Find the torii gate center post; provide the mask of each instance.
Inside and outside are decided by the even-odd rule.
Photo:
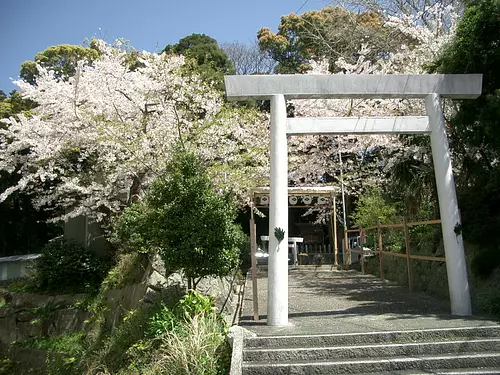
[[[482,74],[467,75],[276,75],[224,76],[228,100],[266,99],[271,101],[270,179],[270,198],[269,245],[267,325],[288,325],[288,261],[286,249],[279,251],[279,243],[273,234],[276,227],[285,229],[285,237],[282,242],[288,244],[288,166],[287,135],[310,134],[383,134],[388,133],[411,134],[430,134],[432,151],[438,195],[452,314],[464,316],[472,315],[464,248],[461,233],[455,233],[455,227],[461,225],[448,142],[440,97],[459,99],[474,99],[480,96],[482,87]],[[426,116],[316,118],[287,118],[285,99],[312,99],[316,98],[342,99],[347,98],[367,99],[402,98],[425,98]]]

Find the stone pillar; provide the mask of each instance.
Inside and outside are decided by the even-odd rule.
[[[288,160],[286,126],[286,104],[284,95],[272,95],[271,102],[271,134],[270,157],[270,206],[269,239],[268,280],[268,291],[267,324],[275,326],[288,324]],[[285,232],[284,238],[280,244],[274,234],[275,228],[282,228]]]
[[[461,225],[451,161],[448,141],[446,133],[440,98],[439,94],[431,94],[426,97],[426,109],[432,131],[431,136],[431,144],[438,196],[445,253],[451,306],[451,314],[456,315],[467,316],[472,314],[464,247],[461,232],[456,233],[454,228],[461,229]]]

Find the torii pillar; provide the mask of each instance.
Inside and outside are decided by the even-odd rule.
[[[287,167],[287,134],[430,134],[440,210],[452,314],[464,316],[472,314],[464,249],[461,232],[457,229],[461,227],[450,155],[440,97],[460,99],[475,99],[481,94],[482,74],[466,75],[273,75],[225,76],[225,82],[228,100],[266,99],[271,100],[271,143],[270,218],[269,233],[270,243],[267,325],[286,325],[288,321],[288,270],[287,253],[288,221],[287,186],[288,182]],[[337,99],[350,98],[380,99],[389,98],[425,98],[427,116],[421,117],[410,116],[363,118],[327,118],[287,119],[285,98],[294,99],[333,98]],[[284,245],[280,245],[274,235],[274,228],[282,228],[285,232]]]
[[[271,114],[270,175],[270,208],[269,233],[268,286],[267,325],[286,325],[288,321],[288,159],[286,125],[286,102],[283,94],[271,96]],[[281,228],[286,232],[280,244],[274,234],[274,228]]]

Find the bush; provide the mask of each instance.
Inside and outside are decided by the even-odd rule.
[[[150,252],[157,249],[168,270],[173,272],[182,270],[188,278],[189,287],[194,289],[200,278],[207,276],[226,276],[238,266],[241,247],[245,240],[241,227],[234,222],[236,218],[236,207],[230,195],[217,192],[203,164],[196,155],[187,151],[177,148],[166,168],[166,172],[153,183],[144,199],[127,208],[116,222],[113,237],[115,243],[125,250]]]
[[[206,316],[214,313],[213,298],[205,296],[193,290],[189,290],[172,308],[170,308],[162,302],[159,309],[153,316],[150,321],[148,332],[154,337],[158,337],[167,332],[176,330],[182,327],[183,324],[191,318],[198,315],[202,315]]]
[[[184,329],[176,330],[167,332],[161,339],[159,348],[154,355],[155,361],[146,374],[155,374],[190,375],[194,374],[205,375],[212,375],[225,374],[229,373],[230,357],[230,349],[226,340],[226,333],[225,328],[216,314],[210,314],[208,315],[197,315],[189,318],[183,323]]]
[[[35,268],[35,280],[40,291],[59,292],[80,292],[92,290],[98,287],[103,278],[106,267],[106,262],[93,251],[72,240],[60,239],[49,243],[41,250],[42,256]]]

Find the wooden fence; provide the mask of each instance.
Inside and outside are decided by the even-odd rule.
[[[349,265],[351,258],[351,253],[356,253],[361,254],[360,260],[362,273],[365,273],[364,255],[369,254],[379,254],[380,270],[380,276],[383,281],[385,279],[384,272],[384,257],[387,256],[406,258],[407,262],[408,280],[410,293],[413,291],[413,281],[412,260],[415,259],[421,260],[445,262],[447,260],[443,257],[439,257],[416,255],[412,255],[410,243],[409,228],[413,226],[424,225],[429,225],[440,224],[442,220],[436,220],[413,222],[409,222],[405,219],[404,223],[400,224],[379,224],[375,226],[365,228],[349,229],[345,231],[344,247],[345,247],[346,260]],[[399,253],[388,251],[384,251],[382,237],[382,229],[403,229],[404,231],[406,253]],[[362,250],[365,242],[366,232],[371,230],[377,230],[377,250]],[[349,246],[349,233],[359,233],[360,239],[360,249],[351,249]]]

